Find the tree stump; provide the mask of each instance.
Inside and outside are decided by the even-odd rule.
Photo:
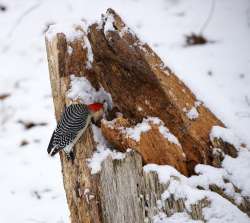
[[[70,86],[70,75],[85,76],[96,89],[102,87],[111,95],[113,102],[113,111],[107,111],[107,117],[115,122],[115,112],[123,113],[123,122],[118,124],[118,128],[110,128],[107,121],[102,122],[102,133],[113,147],[124,152],[129,147],[137,151],[128,153],[123,160],[114,160],[110,157],[103,162],[101,172],[92,175],[87,160],[91,158],[96,149],[96,144],[90,127],[74,148],[75,158],[73,163],[68,161],[63,153],[60,153],[64,183],[72,223],[108,223],[153,222],[153,218],[158,212],[163,212],[168,216],[176,212],[185,212],[193,218],[203,220],[202,208],[209,205],[209,201],[205,198],[191,205],[191,211],[186,207],[185,199],[176,199],[170,196],[159,208],[157,202],[169,183],[160,183],[156,174],[152,172],[146,174],[143,170],[143,164],[149,163],[168,164],[173,166],[186,176],[192,175],[196,164],[200,163],[214,165],[211,147],[215,143],[210,141],[209,136],[212,126],[216,125],[224,127],[223,123],[200,102],[196,99],[193,93],[179,80],[146,43],[141,42],[112,9],[108,9],[100,24],[93,24],[87,28],[82,25],[75,25],[72,30],[60,31],[48,31],[46,37],[46,44],[52,93],[54,102],[56,119],[59,120],[64,106],[74,102],[65,96]],[[138,142],[127,138],[120,129],[133,127],[142,122],[145,117],[158,117],[166,128],[168,133],[175,136],[180,145],[172,143],[162,136],[159,125],[151,124],[151,131],[145,133]],[[229,151],[225,143],[218,144],[224,152]]]

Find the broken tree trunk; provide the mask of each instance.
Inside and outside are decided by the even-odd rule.
[[[65,96],[70,84],[70,75],[85,76],[96,89],[102,87],[112,96],[114,108],[106,117],[114,118],[115,111],[121,112],[129,123],[121,124],[121,128],[134,126],[148,116],[160,118],[171,134],[175,135],[180,143],[180,148],[162,137],[159,126],[152,126],[152,131],[142,136],[141,142],[130,141],[120,132],[110,128],[102,121],[102,130],[104,135],[115,148],[124,151],[128,147],[137,150],[140,154],[135,153],[127,154],[124,160],[114,160],[110,158],[104,161],[100,173],[92,175],[88,166],[87,159],[91,158],[96,149],[96,145],[91,128],[87,130],[86,134],[81,138],[75,147],[75,158],[74,163],[68,162],[64,154],[60,153],[64,183],[72,223],[84,223],[88,222],[99,223],[113,223],[142,222],[146,219],[151,222],[154,215],[161,211],[169,215],[179,211],[186,211],[185,200],[175,200],[172,196],[161,209],[157,209],[157,202],[167,185],[160,184],[158,179],[154,173],[144,174],[142,164],[142,158],[144,163],[150,162],[171,165],[187,176],[192,174],[194,166],[198,163],[212,164],[210,146],[209,133],[213,125],[224,126],[222,122],[218,119],[204,106],[199,102],[191,92],[163,63],[147,44],[142,43],[130,30],[113,10],[109,9],[103,18],[101,24],[94,24],[90,26],[87,34],[82,25],[76,26],[72,29],[73,34],[60,32],[47,32],[46,43],[51,84],[55,109],[56,119],[59,120],[64,106],[74,102]],[[196,204],[187,213],[194,219],[203,219],[201,208],[210,204],[205,198]],[[150,144],[150,139],[156,141]]]
[[[136,123],[141,121],[143,117],[149,116],[158,117],[162,120],[169,129],[179,140],[187,157],[187,167],[190,174],[192,174],[194,166],[199,163],[211,164],[211,144],[209,140],[209,133],[213,125],[224,126],[222,122],[211,113],[202,103],[198,101],[190,90],[171,71],[167,66],[166,68],[161,60],[146,43],[141,42],[131,30],[126,26],[122,20],[113,10],[109,9],[103,18],[101,24],[94,24],[90,26],[88,35],[92,48],[94,56],[93,68],[95,72],[97,80],[112,97],[114,104],[123,115]]]
[[[160,184],[156,174],[152,173],[144,174],[140,155],[133,153],[128,154],[124,160],[120,161],[113,160],[110,158],[103,163],[102,171],[98,174],[92,176],[86,160],[91,157],[96,147],[90,127],[77,144],[75,150],[75,158],[74,162],[68,161],[64,153],[60,153],[64,186],[65,189],[72,223],[96,223],[100,222],[105,223],[120,222],[118,223],[139,222],[143,222],[147,218],[149,223],[152,222],[153,216],[162,210],[157,210],[157,202],[167,185]],[[70,72],[85,75],[93,72],[81,66],[87,59],[87,50],[85,46],[84,38],[85,34],[83,30],[77,27],[78,32],[83,32],[79,38],[72,41],[68,41],[65,34],[61,33],[56,34],[53,38],[46,38],[46,43],[52,91],[55,108],[56,118],[58,121],[65,105],[72,103],[66,96],[70,81],[69,76]],[[166,202],[163,208],[168,216],[176,212],[185,211],[185,207],[184,200],[177,200],[170,198]],[[189,214],[195,219],[203,219],[202,212],[202,207],[208,205],[207,201],[201,200]],[[73,48],[73,53],[69,54],[67,50],[69,46]],[[83,59],[80,63],[79,58]]]

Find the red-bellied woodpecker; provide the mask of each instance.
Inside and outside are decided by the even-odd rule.
[[[91,105],[77,104],[73,104],[66,107],[58,124],[54,131],[48,146],[47,153],[53,156],[57,153],[62,150],[66,153],[67,157],[73,159],[73,154],[72,150],[74,146],[78,140],[84,133],[90,123],[92,118],[96,121],[103,113],[103,104],[99,103],[89,104]]]

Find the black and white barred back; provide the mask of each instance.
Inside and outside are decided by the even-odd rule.
[[[65,109],[59,122],[53,134],[51,139],[47,150],[50,155],[53,156],[58,152],[63,149],[72,144],[78,135],[89,123],[86,123],[89,121],[90,113],[90,112],[87,106],[83,104],[72,104]]]

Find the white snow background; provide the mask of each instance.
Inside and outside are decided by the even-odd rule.
[[[65,0],[0,0],[0,5],[6,6],[6,11],[0,11],[0,95],[7,93],[11,95],[0,102],[0,223],[27,223],[31,222],[46,223],[69,223],[65,194],[63,189],[59,157],[53,159],[48,156],[46,150],[55,122],[48,71],[44,37],[44,32],[49,24],[83,20],[92,21],[100,19],[100,15],[105,12],[108,7],[115,9],[127,23],[144,41],[149,43],[165,62],[192,90],[226,125],[234,130],[249,146],[250,140],[250,0],[215,0],[214,10],[208,25],[203,33],[205,37],[216,42],[199,46],[185,47],[185,41],[184,36],[193,32],[198,33],[207,19],[212,4],[211,0],[204,1],[192,0],[160,0],[156,1],[142,0],[111,0],[107,1]],[[19,120],[30,122],[46,122],[47,126],[38,126],[26,130]],[[186,218],[181,215],[176,214],[168,222],[177,222]],[[24,139],[29,143],[24,146],[19,146]],[[229,158],[225,164],[230,165],[231,160]]]

